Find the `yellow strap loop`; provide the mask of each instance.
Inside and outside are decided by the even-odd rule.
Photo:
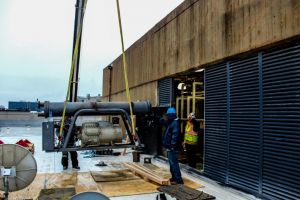
[[[60,138],[62,138],[62,133],[64,125],[65,117],[66,108],[69,96],[71,84],[72,82],[74,69],[75,65],[78,55],[79,43],[82,32],[82,23],[80,23],[80,26],[78,30],[79,30],[77,34],[76,39],[75,46],[72,59],[72,63],[69,76],[68,86],[67,91],[66,98],[64,102],[64,106],[62,116],[62,120],[60,128],[59,133]],[[86,0],[83,9],[83,15],[84,15],[87,3],[88,0]]]
[[[122,50],[123,65],[124,71],[124,77],[126,89],[127,100],[130,108],[130,111],[131,123],[133,135],[135,135],[135,125],[133,115],[133,111],[131,102],[131,98],[129,90],[128,80],[127,75],[127,65],[125,52],[124,45],[123,35],[122,26],[121,16],[120,11],[119,0],[116,0],[117,6],[118,15],[119,27],[121,40]]]

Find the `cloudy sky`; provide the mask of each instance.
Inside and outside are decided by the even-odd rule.
[[[71,61],[74,21],[75,7],[76,0],[0,0],[0,105],[7,107],[7,101],[34,101],[38,98],[40,100],[63,101],[66,95],[68,76],[71,65]],[[102,93],[102,69],[121,54],[120,38],[119,34],[117,17],[116,4],[115,0],[89,0],[87,7],[84,24],[80,70],[79,95],[84,96],[87,94],[96,95]],[[139,38],[184,0],[120,0],[125,43],[126,48]]]

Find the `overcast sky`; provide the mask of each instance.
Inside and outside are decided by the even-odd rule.
[[[38,98],[39,100],[62,101],[65,99],[68,77],[71,66],[71,61],[75,8],[76,0],[0,0],[0,105],[7,107],[7,101],[34,101]],[[88,93],[92,95],[102,94],[102,69],[114,60],[121,52],[121,48],[117,17],[116,4],[115,0],[88,0],[84,24],[80,70],[79,95],[84,97]],[[127,48],[183,1],[184,0],[120,0],[121,12],[123,24],[125,47]]]

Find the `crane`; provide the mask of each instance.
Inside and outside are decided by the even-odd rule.
[[[87,0],[76,0],[75,9],[75,18],[74,27],[73,42],[72,59],[72,61],[74,56],[76,56],[74,66],[74,71],[73,69],[72,81],[70,87],[69,101],[72,102],[76,102],[77,100],[78,87],[79,73],[80,60],[81,44],[82,32],[85,7],[84,9],[85,4],[86,6]],[[78,36],[78,50],[77,55],[75,55],[76,42],[77,38]],[[81,34],[77,33],[81,32]]]
[[[67,96],[65,102],[39,102],[39,108],[42,108],[44,112],[39,114],[39,115],[49,119],[48,122],[43,122],[43,150],[48,152],[59,151],[101,150],[106,149],[118,148],[135,147],[136,144],[134,140],[135,131],[132,114],[145,114],[151,112],[151,105],[149,101],[135,102],[131,102],[131,100],[127,102],[96,102],[76,102],[77,98],[80,57],[81,42],[83,23],[86,5],[88,0],[76,0],[76,6],[74,29],[73,43],[72,66],[70,72],[69,82]],[[108,121],[92,121],[83,123],[79,125],[76,122],[77,118],[82,115],[87,116],[112,116],[112,122]],[[62,137],[65,117],[71,118],[65,137]],[[69,141],[74,139],[74,137],[80,140],[81,144],[79,145],[69,146]],[[122,142],[122,129],[124,129],[127,135],[127,139],[125,143]],[[120,31],[121,29],[121,24],[119,6],[118,1],[117,2],[119,19]],[[125,60],[123,39],[121,30],[121,32],[123,56]],[[52,117],[61,117],[61,119],[52,120]],[[120,118],[123,122],[123,128],[119,122]],[[127,87],[128,89],[128,81],[125,80]],[[128,90],[127,96],[129,96],[129,92]]]

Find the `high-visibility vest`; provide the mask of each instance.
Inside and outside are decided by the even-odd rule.
[[[198,133],[193,130],[193,125],[192,123],[188,121],[185,128],[184,143],[194,145],[196,145],[198,141]]]

